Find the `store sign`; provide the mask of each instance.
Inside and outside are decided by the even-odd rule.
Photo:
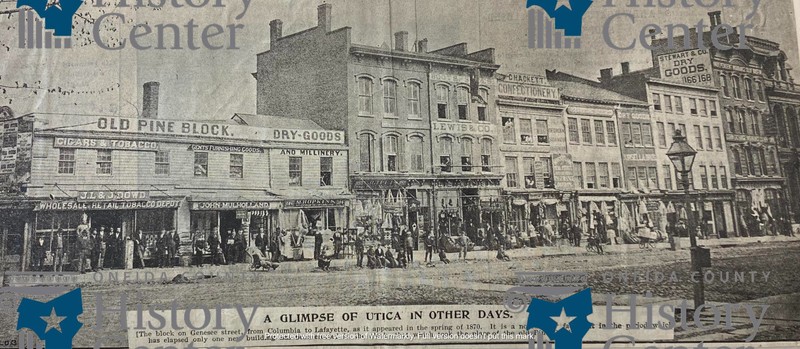
[[[267,136],[267,141],[286,142],[313,143],[344,144],[345,135],[343,131],[322,130],[303,130],[281,129],[271,129]]]
[[[716,67],[723,70],[728,70],[751,74],[756,75],[762,75],[762,70],[757,68],[745,67],[733,65],[727,63],[717,62]]]
[[[527,98],[550,100],[560,100],[560,94],[558,89],[553,87],[540,86],[521,84],[516,84],[500,82],[498,85],[498,95],[507,96]]]
[[[569,190],[574,189],[574,181],[573,162],[570,154],[553,154],[552,156],[554,180],[559,189],[567,189]]]
[[[340,207],[345,206],[347,202],[343,199],[290,199],[284,201],[284,208],[305,208],[328,207]]]
[[[693,49],[684,51],[659,55],[657,59],[660,69],[660,75],[661,79],[666,81],[697,86],[713,86],[711,57],[708,50],[700,49]]]
[[[193,151],[211,151],[218,152],[241,153],[262,153],[264,152],[263,148],[254,147],[238,146],[226,146],[214,145],[196,144],[189,146],[188,150]]]
[[[59,148],[72,148],[95,149],[122,150],[159,151],[159,146],[158,142],[148,141],[124,140],[102,139],[79,138],[63,137],[57,137],[54,141],[54,147]]]
[[[430,73],[430,80],[435,81],[444,81],[448,82],[457,83],[470,84],[469,76],[457,75],[445,74],[434,72]]]
[[[464,134],[483,135],[495,133],[495,126],[491,124],[458,123],[456,122],[432,122],[432,131],[439,133],[449,133]]]
[[[656,154],[650,153],[652,154],[644,153],[637,154],[633,153],[635,154],[623,154],[623,156],[624,160],[629,161],[649,161],[653,162],[657,161],[657,157]]]
[[[342,150],[327,150],[305,149],[280,149],[280,155],[299,156],[313,156],[334,157],[338,157],[345,156],[346,152]]]
[[[112,191],[79,191],[77,199],[79,201],[146,201],[150,199],[149,192],[150,191],[132,190]]]
[[[153,200],[149,201],[110,201],[102,202],[98,201],[92,202],[64,201],[43,201],[38,203],[34,209],[38,211],[75,211],[98,210],[120,210],[143,209],[173,209],[178,208],[180,204],[180,200]]]
[[[502,77],[502,81],[519,84],[525,84],[543,86],[550,86],[546,76],[540,75],[527,74],[519,73],[509,73]]]
[[[191,202],[190,209],[193,210],[265,210],[276,210],[280,208],[280,202],[274,201],[202,201],[200,202]]]

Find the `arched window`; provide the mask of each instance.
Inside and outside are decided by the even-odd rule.
[[[756,99],[754,97],[752,80],[748,78],[745,78],[744,83],[745,91],[745,95],[747,99],[748,100],[752,100]]]
[[[413,135],[409,137],[409,145],[410,167],[410,171],[419,173],[424,171],[424,155],[423,144],[424,140],[422,136],[417,135]]]
[[[492,172],[492,140],[487,138],[481,139],[481,164],[482,168],[481,171],[486,172]]]
[[[481,99],[480,103],[479,103],[477,108],[478,114],[478,121],[488,121],[488,117],[486,111],[486,106],[488,102],[488,90],[482,88],[482,89],[479,90],[479,95]]]
[[[791,141],[794,147],[800,147],[800,121],[798,120],[798,116],[795,108],[789,107],[786,116],[788,120],[788,127]]]
[[[727,131],[731,133],[736,133],[736,123],[734,119],[733,115],[730,110],[726,110],[725,113],[726,117],[726,121]]]
[[[468,114],[469,98],[469,88],[461,86],[457,88],[458,115],[458,120],[468,120],[469,118]]]
[[[372,172],[373,170],[372,162],[374,151],[374,136],[368,133],[364,133],[359,135],[360,167],[360,172]]]
[[[408,114],[412,116],[420,116],[420,84],[412,81],[407,83],[407,94]]]
[[[749,163],[748,164],[749,175],[759,176],[760,175],[759,170],[760,172],[760,162],[758,159],[758,157],[753,155],[753,150],[749,147],[745,149],[746,155],[746,159]]]
[[[733,160],[734,170],[736,175],[742,175],[742,168],[741,155],[739,150],[735,148],[734,147],[731,151],[731,155]]]
[[[726,75],[722,74],[720,74],[720,83],[721,89],[725,97],[730,97],[728,82],[728,79]]]
[[[386,135],[383,140],[383,165],[386,172],[396,172],[400,170],[400,160],[402,156],[400,149],[399,138],[397,135]]]
[[[473,142],[471,138],[461,138],[461,156],[462,172],[472,172],[472,166],[473,160],[472,162],[473,148]]]
[[[738,129],[739,133],[744,134],[748,134],[747,129],[747,120],[746,112],[743,110],[739,110],[738,113]]]
[[[384,113],[388,115],[397,115],[397,82],[393,80],[388,79],[383,81],[383,95],[384,109]]]
[[[787,128],[786,120],[783,108],[779,105],[776,105],[774,109],[773,115],[775,115],[775,117],[779,134],[778,140],[781,147],[787,147],[788,145],[789,134],[791,133]]]
[[[779,175],[774,156],[773,152],[770,148],[765,150],[762,150],[764,158],[765,170],[764,175]]]
[[[441,172],[452,172],[452,146],[453,142],[452,138],[448,137],[442,137],[439,139],[440,147],[440,164]]]
[[[740,81],[739,77],[733,75],[732,80],[732,87],[733,97],[738,99],[742,99]]]
[[[757,135],[761,135],[760,119],[759,115],[757,111],[751,111],[751,121],[750,119],[751,125],[751,130],[752,134]]]
[[[372,99],[373,93],[373,82],[371,78],[367,77],[359,77],[358,80],[359,102],[359,111],[361,114],[365,114],[369,115],[373,114],[373,103]]]
[[[439,119],[447,119],[448,117],[449,93],[450,93],[449,86],[441,84],[436,87],[437,112],[437,114]]]

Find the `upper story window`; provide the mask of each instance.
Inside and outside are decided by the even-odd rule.
[[[157,151],[155,154],[155,175],[169,175],[170,171],[170,160],[168,151]]]
[[[592,128],[591,121],[587,119],[581,119],[581,129],[582,139],[584,143],[588,144],[592,144]]]
[[[536,122],[537,140],[538,143],[545,144],[549,143],[549,136],[548,129],[547,120],[537,120]]]
[[[761,102],[765,101],[763,85],[761,81],[756,81],[755,84],[755,89],[756,89],[755,93],[758,101]]]
[[[731,133],[735,133],[736,131],[736,123],[734,119],[733,115],[730,110],[726,110],[725,112],[726,118],[726,123],[727,131]]]
[[[423,139],[421,136],[415,135],[409,138],[409,142],[410,166],[410,170],[414,172],[424,172],[424,160]]]
[[[518,172],[517,165],[517,157],[505,157],[506,186],[510,188],[514,188],[518,187],[517,170]]]
[[[698,111],[697,100],[694,98],[689,98],[690,110],[691,115],[698,115]]]
[[[369,115],[373,115],[373,80],[367,77],[361,77],[358,79],[359,99],[359,113]]]
[[[445,85],[439,85],[436,87],[437,109],[437,114],[439,119],[448,119],[448,113],[449,87]]]
[[[675,96],[675,112],[679,114],[683,114],[683,106],[682,97],[678,96]]]
[[[672,96],[668,95],[664,95],[664,108],[665,112],[672,113],[673,111]]]
[[[751,116],[750,120],[751,124],[751,130],[754,136],[755,135],[760,135],[761,133],[760,120],[759,113],[755,111],[751,111]]]
[[[469,96],[469,89],[465,87],[457,87],[458,116],[459,120],[468,120],[469,118],[468,114]]]
[[[477,108],[478,114],[478,121],[488,121],[487,111],[486,107],[486,103],[488,103],[488,91],[484,89],[480,89],[479,91],[479,95],[482,99],[482,103],[479,104]]]
[[[747,134],[747,125],[746,118],[747,120],[746,112],[743,110],[739,110],[738,113],[738,131],[743,134]]]
[[[244,166],[243,159],[243,154],[230,154],[230,165],[229,178],[243,178],[243,170]]]
[[[101,175],[112,175],[112,150],[97,150],[97,158],[96,162],[97,166],[96,174]]]
[[[76,161],[75,154],[75,149],[63,148],[59,148],[58,171],[59,174],[74,174]]]
[[[468,138],[461,138],[461,163],[463,172],[472,172],[472,163],[473,143],[472,139]]]
[[[492,154],[492,139],[481,139],[481,164],[482,168],[481,171],[486,172],[492,172],[491,154]]]
[[[715,117],[718,116],[717,108],[717,104],[716,100],[710,100],[709,103],[710,111],[710,115],[711,117]]]
[[[569,142],[572,143],[580,143],[578,125],[577,119],[573,118],[569,118],[568,120],[568,124]]]
[[[374,151],[374,137],[370,134],[365,133],[360,135],[359,134],[360,168],[360,172],[372,172],[372,162]]]
[[[734,98],[740,99],[742,98],[741,91],[741,86],[739,77],[733,75],[732,80],[732,94]]]
[[[726,75],[720,74],[720,84],[722,92],[725,97],[730,97],[730,93],[728,83],[728,79]]]
[[[531,119],[519,119],[520,127],[520,140],[522,144],[533,144],[533,127]]]
[[[702,116],[708,116],[707,100],[702,99],[700,100],[699,101],[699,114]]]
[[[333,157],[320,157],[320,186],[332,186],[333,161]]]
[[[399,144],[398,139],[399,139],[397,135],[389,135],[384,138],[384,146],[383,150],[384,154],[384,165],[387,172],[397,172],[399,169],[399,150],[398,152]]]
[[[659,94],[658,93],[654,93],[652,94],[654,109],[658,111],[662,110],[661,98]]]
[[[388,115],[397,115],[397,81],[387,79],[383,81],[383,95],[384,109],[384,113]]]
[[[604,124],[602,120],[595,120],[594,123],[595,136],[595,140],[596,144],[601,145],[605,143],[605,137]]]
[[[515,134],[515,125],[513,117],[504,117],[501,119],[503,128],[503,137],[504,143],[516,143]]]
[[[452,163],[451,159],[452,155],[452,146],[453,142],[451,138],[447,137],[441,137],[440,140],[440,167],[442,172],[452,172]]]
[[[208,152],[194,152],[194,176],[199,177],[208,177]]]
[[[302,173],[303,161],[302,157],[289,157],[289,186],[302,186]]]
[[[617,139],[615,125],[614,121],[606,121],[607,143],[610,145],[617,145]]]
[[[420,84],[416,82],[409,82],[407,85],[407,92],[408,112],[410,116],[420,116]]]
[[[745,92],[746,99],[751,101],[755,99],[754,97],[752,80],[748,78],[745,78],[744,82]]]

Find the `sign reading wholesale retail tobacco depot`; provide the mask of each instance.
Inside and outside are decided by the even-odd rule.
[[[344,144],[344,131],[322,130],[278,129],[258,127],[227,123],[223,121],[217,122],[204,122],[181,120],[149,119],[105,116],[79,115],[66,115],[59,117],[37,117],[36,128],[41,129],[67,131],[79,131],[113,133],[132,135],[186,136],[203,137],[210,137],[219,139],[303,143]]]

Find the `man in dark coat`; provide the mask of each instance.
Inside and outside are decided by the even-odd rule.
[[[255,237],[254,241],[255,245],[255,247],[261,251],[264,256],[267,256],[266,249],[266,237],[264,233],[264,228],[260,228],[258,233]]]
[[[131,235],[131,239],[133,243],[133,268],[144,268],[143,247],[142,242],[143,234],[142,230],[138,230]]]
[[[119,269],[124,269],[125,251],[125,246],[126,240],[121,228],[117,227],[114,235],[116,244],[115,246],[116,250],[116,258],[114,262],[114,266]]]
[[[180,246],[181,240],[180,242],[180,237],[177,231],[176,230],[172,230],[171,232],[171,236],[172,242],[169,246],[170,250],[169,256],[170,260],[170,267],[174,266],[175,264],[175,257],[177,256],[177,252]]]
[[[86,270],[87,266],[86,261],[87,258],[91,252],[91,247],[92,243],[89,234],[88,230],[83,230],[78,238],[78,256],[79,260],[78,263],[78,271],[83,274]]]
[[[355,241],[354,241],[357,258],[357,267],[362,268],[363,268],[363,260],[365,252],[364,249],[364,243],[363,236],[360,234],[356,234]]]
[[[97,229],[93,229],[90,235],[89,235],[91,243],[91,267],[93,271],[98,271],[96,270],[102,269],[101,260],[100,258],[103,245],[103,237]]]
[[[220,238],[220,246],[222,254],[224,257],[225,263],[223,264],[227,264],[230,260],[229,244],[228,243],[229,239],[232,239],[231,235],[232,231],[229,229],[225,231],[221,231]]]
[[[165,230],[161,238],[161,244],[163,247],[163,251],[161,255],[162,261],[162,267],[172,267],[172,262],[171,258],[172,252],[174,248],[174,240],[170,232]]]
[[[211,263],[216,266],[220,264],[220,253],[219,249],[220,243],[218,228],[213,228],[207,239],[210,248],[211,256]]]
[[[315,237],[314,244],[314,258],[319,258],[323,241],[323,236],[321,230],[315,228],[315,232],[314,237]]]
[[[116,255],[116,248],[115,250],[116,243],[114,235],[112,231],[107,231],[105,226],[101,226],[100,232],[104,242],[101,253],[103,255],[102,262],[102,267],[109,269],[113,268]]]

